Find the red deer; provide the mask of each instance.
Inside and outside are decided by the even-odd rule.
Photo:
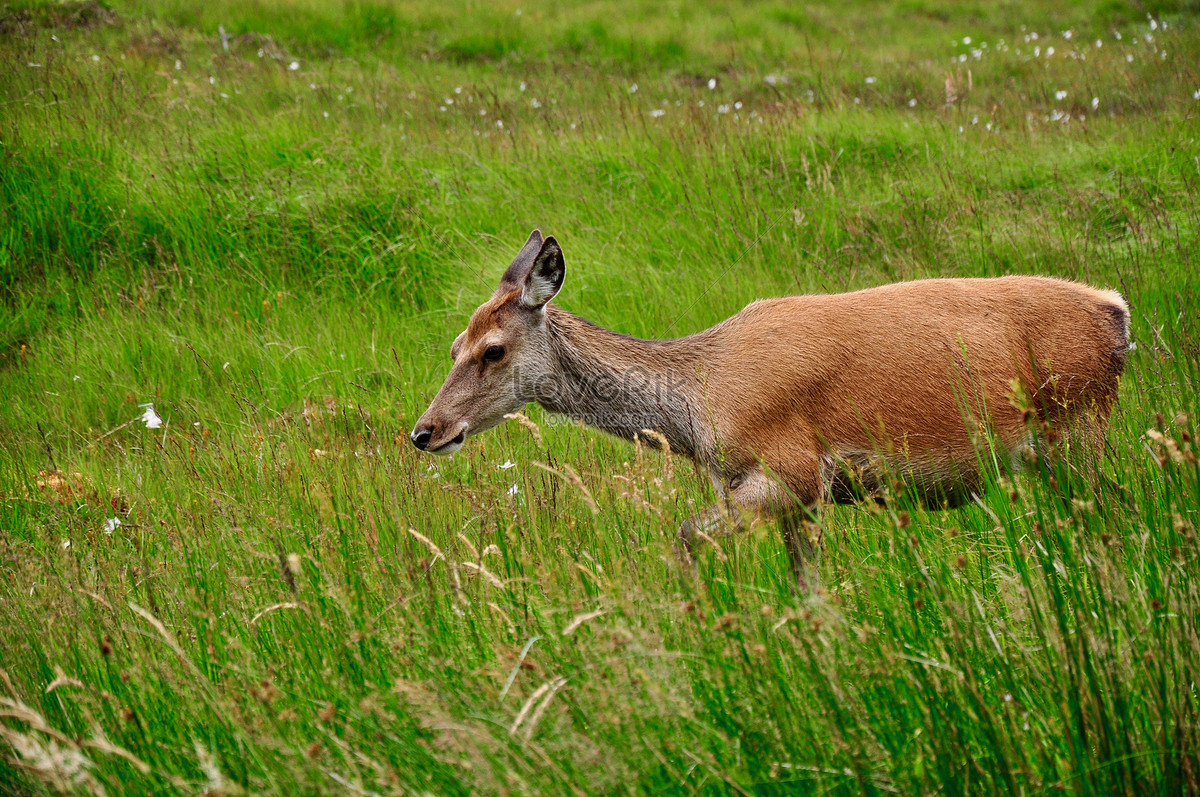
[[[739,508],[779,518],[797,579],[804,583],[804,563],[812,544],[799,522],[821,501],[851,501],[878,488],[883,472],[905,473],[920,492],[946,507],[960,502],[981,481],[975,418],[985,420],[999,449],[1016,454],[1030,441],[1028,420],[1011,400],[1015,385],[1022,385],[1030,404],[1099,443],[1116,397],[1128,343],[1129,308],[1119,294],[1057,279],[1029,276],[918,280],[840,294],[796,296],[756,301],[724,322],[690,336],[669,340],[642,340],[600,328],[551,304],[564,282],[565,262],[559,243],[535,230],[504,274],[494,295],[477,309],[449,350],[454,363],[441,389],[414,428],[411,441],[421,450],[446,455],[532,401],[629,440],[650,429],[710,475],[724,501],[684,522],[679,533],[687,548],[719,531],[725,533]]]

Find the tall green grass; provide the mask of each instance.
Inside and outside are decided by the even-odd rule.
[[[1200,50],[1194,5],[988,5],[966,12],[946,3],[817,6],[668,4],[128,3],[8,3],[0,13],[0,793],[222,793],[708,792],[1177,794],[1200,790],[1196,417],[1200,417],[1197,276]],[[677,562],[674,529],[713,496],[691,467],[531,410],[532,427],[512,423],[476,439],[449,461],[419,456],[406,435],[445,375],[448,346],[533,226],[560,238],[569,268],[560,304],[598,323],[647,338],[684,335],[724,318],[758,296],[854,288],[921,276],[1043,273],[1119,288],[1131,302],[1135,342],[1097,481],[1087,485],[1051,439],[1020,475],[996,470],[976,503],[952,512],[926,512],[897,484],[886,505],[823,509],[820,591],[795,595],[778,532],[767,523],[705,551],[695,572]],[[166,425],[146,429],[142,405],[151,403]]]

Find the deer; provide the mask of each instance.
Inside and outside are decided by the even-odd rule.
[[[712,481],[719,501],[682,522],[677,538],[686,559],[699,544],[733,532],[746,516],[778,519],[796,583],[802,591],[816,576],[811,516],[823,503],[853,503],[878,494],[888,473],[902,473],[935,508],[951,508],[970,500],[981,484],[980,430],[985,424],[997,449],[1010,454],[1015,470],[1031,441],[1030,407],[1103,450],[1103,434],[1116,400],[1129,344],[1129,308],[1120,293],[1051,277],[943,278],[899,282],[845,293],[799,295],[754,301],[738,313],[703,331],[670,340],[643,340],[605,329],[552,304],[565,282],[565,260],[559,242],[535,229],[505,271],[494,294],[477,309],[450,347],[452,369],[410,435],[416,449],[438,455],[452,455],[470,438],[496,426],[531,402],[630,441],[637,440],[685,455]],[[1021,391],[1028,407],[1013,399]]]

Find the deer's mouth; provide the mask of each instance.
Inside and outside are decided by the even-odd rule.
[[[444,443],[436,448],[430,448],[427,452],[439,455],[447,455],[452,454],[461,448],[465,441],[466,437],[466,430],[464,427],[455,437]]]

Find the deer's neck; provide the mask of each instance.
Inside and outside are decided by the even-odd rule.
[[[712,438],[701,398],[700,357],[683,341],[650,341],[633,338],[603,329],[551,305],[546,308],[553,377],[538,387],[538,402],[550,411],[564,414],[628,440],[648,428],[665,436],[673,451],[695,458],[704,456],[709,448],[705,441]]]

